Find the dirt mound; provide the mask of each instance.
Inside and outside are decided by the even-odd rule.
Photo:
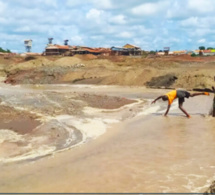
[[[23,59],[26,61],[28,61],[38,59],[34,56],[33,56],[29,55],[31,56],[27,56]]]
[[[87,67],[91,68],[89,67],[93,68],[91,67],[98,67],[102,68],[103,67],[107,69],[113,69],[115,70],[117,68],[114,63],[107,59],[93,59],[95,60],[84,61],[84,63]]]
[[[53,63],[54,66],[71,67],[72,67],[78,64],[82,64],[83,63],[81,59],[77,57],[64,57],[59,59],[58,59],[55,61]]]
[[[31,60],[23,62],[21,62],[17,64],[11,64],[10,66],[6,66],[6,71],[12,72],[16,72],[20,70],[26,70],[35,69],[39,68],[43,66],[49,66],[53,63],[52,62],[45,58],[38,58],[40,59]]]
[[[126,61],[126,57],[124,56],[109,56],[107,59],[113,62],[125,62]]]
[[[163,87],[167,88],[172,86],[177,79],[178,79],[175,74],[168,74],[161,76],[157,77],[153,77],[150,81],[146,82],[146,86],[151,87]]]
[[[206,71],[202,70],[200,71],[184,72],[180,74],[178,74],[178,78],[176,82],[172,85],[173,87],[188,88],[209,88],[214,85],[214,76],[213,72],[209,71]]]
[[[87,54],[81,55],[78,54],[74,56],[82,60],[91,60],[99,58],[95,55],[91,54]]]
[[[179,72],[165,74],[161,76],[155,77],[153,77],[150,81],[146,82],[146,86],[150,87],[159,88],[182,88],[186,89],[201,88],[209,88],[214,85],[214,80],[213,78],[214,76],[212,72],[203,71],[201,72],[197,71],[185,72],[177,71]]]
[[[214,78],[215,57],[202,57],[178,56],[172,56],[156,58],[131,57],[127,56],[99,56],[99,58],[90,54],[86,55],[77,55],[69,57],[51,56],[37,56],[37,59],[33,59],[25,62],[23,57],[21,63],[17,63],[15,59],[9,60],[8,64],[3,64],[0,69],[1,75],[7,74],[7,82],[16,84],[29,83],[33,84],[56,83],[69,83],[92,84],[115,85],[147,86],[150,87],[183,88],[187,89],[198,88],[211,88],[214,84],[213,76]]]

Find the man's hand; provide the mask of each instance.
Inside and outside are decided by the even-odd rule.
[[[155,100],[150,103],[153,104],[157,101]]]
[[[164,115],[165,116],[167,116],[168,113],[171,106],[172,105],[168,104],[167,109]]]

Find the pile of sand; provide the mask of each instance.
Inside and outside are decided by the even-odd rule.
[[[210,87],[214,85],[214,72],[213,72],[210,70],[195,70],[197,71],[185,72],[184,72],[178,75],[178,79],[176,81],[172,86],[175,87],[185,88],[189,89],[194,88],[212,88]]]
[[[78,54],[77,55],[73,56],[82,60],[91,60],[99,58],[95,55],[91,54],[86,54],[82,55]]]
[[[55,61],[53,63],[54,66],[67,67],[72,67],[78,64],[82,64],[83,62],[80,58],[74,57],[65,57],[58,59]]]
[[[10,66],[5,66],[7,72],[16,72],[20,70],[26,70],[35,69],[39,68],[43,66],[51,66],[52,64],[53,63],[49,60],[45,58],[37,58],[39,59],[30,60],[18,63],[17,65],[17,63],[9,65]]]

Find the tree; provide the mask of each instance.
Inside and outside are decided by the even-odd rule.
[[[0,52],[5,53],[11,53],[11,51],[9,49],[5,50],[4,49],[0,47]]]
[[[199,50],[205,50],[205,47],[203,46],[199,46]]]
[[[213,50],[215,48],[209,47],[208,46],[207,50]]]
[[[156,51],[150,51],[149,54],[156,54]]]

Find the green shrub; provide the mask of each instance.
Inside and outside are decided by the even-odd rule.
[[[194,57],[199,56],[197,54],[193,53],[192,52],[191,56]]]

